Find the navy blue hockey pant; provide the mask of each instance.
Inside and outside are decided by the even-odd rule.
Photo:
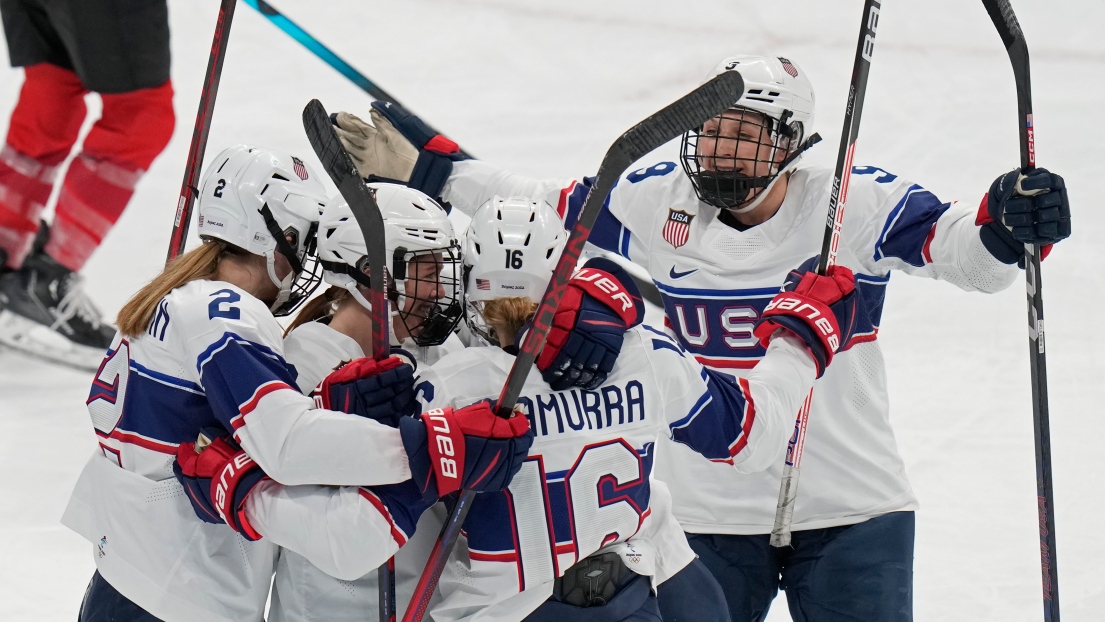
[[[87,588],[82,602],[77,622],[160,622],[160,620],[125,597],[112,586],[96,571]]]
[[[791,617],[796,622],[907,622],[912,620],[912,580],[915,522],[914,512],[894,512],[853,525],[792,532],[792,547],[776,548],[770,546],[768,535],[687,534],[690,545],[717,579],[723,589],[733,622],[762,622],[766,617],[771,603],[780,588],[785,590]],[[661,599],[661,608],[667,621],[669,615]]]

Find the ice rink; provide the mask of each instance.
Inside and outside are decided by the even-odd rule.
[[[862,4],[859,0],[787,0],[667,2],[660,0],[406,0],[402,2],[274,0],[278,8],[472,154],[535,177],[592,175],[609,143],[634,123],[693,88],[720,58],[735,52],[786,56],[808,73],[818,93],[816,127],[825,140],[808,155],[807,163],[833,166]],[[914,488],[919,498],[914,600],[917,620],[1039,621],[1041,604],[1024,283],[997,295],[967,294],[950,285],[897,275],[889,288],[880,334],[889,370],[893,422]],[[1094,196],[1102,193],[1105,95],[1105,3],[1095,0],[1013,0],[1031,52],[1038,163],[1066,176],[1075,232],[1043,265],[1061,602],[1067,622],[1105,619],[1105,454],[1095,443],[1105,432],[1098,382],[1105,382],[1105,328],[1092,313],[1105,308],[1100,256],[1105,229],[1105,211]],[[955,198],[976,205],[995,177],[1019,164],[1013,76],[1003,46],[978,0],[885,0],[854,163],[878,166],[922,184],[946,201]],[[77,475],[96,443],[84,405],[91,376],[0,351],[0,523],[5,563],[0,564],[0,621],[72,621],[94,566],[91,546],[58,522]],[[299,122],[307,100],[318,97],[329,109],[367,113],[369,97],[244,4],[238,4],[207,154],[240,142],[283,148],[315,161]],[[88,291],[109,318],[164,261],[218,6],[217,0],[169,0],[177,126],[172,142],[143,179],[128,210],[85,269]],[[22,70],[0,69],[0,130],[4,130],[22,81]],[[790,619],[780,596],[769,620]]]

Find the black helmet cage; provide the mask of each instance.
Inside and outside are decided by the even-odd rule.
[[[459,245],[455,242],[446,248],[411,250],[401,247],[396,248],[392,257],[393,275],[385,268],[385,274],[387,297],[414,342],[419,346],[433,346],[443,344],[462,319],[460,272],[461,261]],[[324,268],[332,272],[349,275],[362,287],[371,288],[368,256],[362,256],[357,262],[357,268],[343,262],[339,263],[325,261],[321,262]],[[411,264],[433,262],[437,268],[432,272],[438,276],[432,281],[421,277],[418,270],[411,269]],[[428,283],[432,292],[439,288],[445,290],[445,296],[438,298],[428,298],[416,295],[419,283]],[[413,301],[408,310],[400,306],[400,296]],[[396,282],[402,282],[403,290],[402,295],[396,286]]]
[[[813,143],[807,139],[804,143],[805,129],[799,121],[788,122],[793,113],[786,109],[778,120],[760,111],[738,106],[725,111],[718,117],[739,123],[735,137],[719,137],[713,134],[705,134],[702,126],[684,134],[681,144],[681,163],[701,201],[722,209],[740,206],[760,191],[753,190],[766,188],[782,168]],[[718,154],[719,146],[727,141],[731,143],[744,142],[755,142],[770,149],[766,158],[759,158],[759,148],[753,158],[737,157],[737,144],[730,144],[732,155]],[[752,176],[739,172],[739,162],[747,162],[754,172],[762,162],[769,164],[772,172],[768,175]],[[713,140],[714,146],[711,153],[699,152],[699,141],[704,137]],[[703,160],[713,160],[712,170],[707,170],[702,166]],[[789,154],[784,158],[779,158],[780,153]]]
[[[288,299],[273,312],[274,316],[281,317],[289,315],[312,295],[322,281],[322,267],[316,252],[316,240],[317,222],[311,224],[308,232],[301,232],[291,225],[282,231],[266,202],[259,211],[270,234],[275,240],[276,250],[288,260],[296,277],[291,285]]]

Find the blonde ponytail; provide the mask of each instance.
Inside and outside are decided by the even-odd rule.
[[[513,343],[515,336],[525,323],[531,320],[539,305],[526,297],[508,297],[506,298],[498,298],[484,302],[482,312],[485,322],[494,330],[500,338],[500,343],[506,344],[502,336],[506,336]]]
[[[145,332],[154,315],[160,301],[174,289],[192,281],[212,278],[216,273],[220,260],[228,252],[224,244],[214,241],[205,241],[198,247],[173,260],[161,273],[136,293],[120,310],[116,322],[120,332],[126,337],[134,338]]]

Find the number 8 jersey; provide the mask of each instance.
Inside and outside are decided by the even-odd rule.
[[[760,471],[781,458],[797,408],[814,381],[814,365],[805,348],[790,336],[773,340],[762,363],[743,380],[706,371],[665,333],[643,325],[628,331],[619,360],[604,386],[592,391],[577,389],[553,392],[536,372],[530,374],[518,400],[536,436],[528,458],[505,492],[478,495],[466,520],[462,535],[439,583],[442,600],[432,613],[434,620],[520,620],[551,596],[554,580],[575,563],[601,550],[621,552],[629,570],[651,577],[655,587],[690,563],[695,557],[673,515],[668,487],[651,477],[656,444],[661,434],[694,449],[706,460],[729,464],[740,472]],[[498,395],[514,358],[501,349],[482,347],[450,354],[422,373],[415,388],[426,409],[448,406],[457,407]]]

